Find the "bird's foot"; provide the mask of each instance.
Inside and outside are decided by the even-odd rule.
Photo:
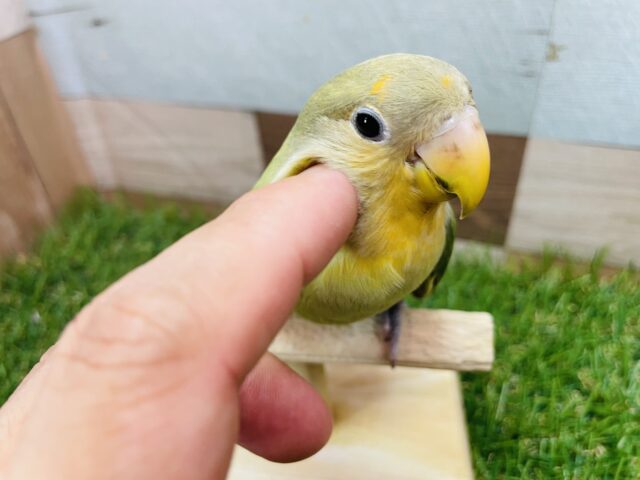
[[[396,367],[398,346],[400,334],[400,314],[403,306],[403,302],[399,302],[387,310],[381,313],[377,317],[377,319],[381,328],[381,335],[382,339],[385,343],[387,351],[387,356],[389,363],[392,368]]]

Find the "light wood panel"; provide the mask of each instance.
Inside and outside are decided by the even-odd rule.
[[[89,183],[90,179],[79,151],[64,109],[60,103],[46,66],[40,55],[33,31],[18,32],[13,30],[14,35],[0,43],[0,255],[24,250],[39,231],[52,219],[54,212],[68,200],[78,185]],[[2,15],[9,15],[16,12],[19,2],[0,2]],[[11,21],[13,26],[20,31],[27,23],[19,24],[5,16],[0,19],[0,24],[6,33],[7,22]]]
[[[78,185],[90,183],[91,179],[77,144],[66,113],[61,105],[56,91],[37,46],[35,32],[27,31],[0,43],[0,89],[4,96],[7,107],[25,146],[43,184],[53,208],[57,209],[65,203]]]
[[[17,129],[1,91],[0,92],[0,256],[17,252],[24,250],[37,231],[47,224],[52,217],[52,212],[47,195],[34,167],[28,152]]]
[[[563,143],[549,140],[529,139],[506,246],[512,249],[539,252],[545,244],[561,245],[574,254],[589,259],[598,248],[605,247],[609,249],[609,262],[625,266],[630,260],[640,265],[640,150],[625,150]]]
[[[94,177],[97,185],[102,189],[111,190],[120,188],[103,127],[98,117],[99,113],[95,107],[95,100],[82,100],[62,101],[69,113],[80,147],[83,152],[87,165]]]
[[[258,178],[264,166],[255,117],[249,113],[152,103],[108,100],[66,100],[66,104],[81,137],[81,142],[100,186],[110,189],[115,187],[135,191],[214,202],[222,204],[229,203],[250,189]]]
[[[487,371],[491,369],[494,354],[493,317],[487,312],[468,312],[448,310],[404,309],[401,315],[402,328],[398,344],[397,365],[467,371]],[[318,324],[294,317],[287,322],[270,347],[270,351],[284,360],[295,362],[326,363],[389,364],[384,343],[380,339],[380,329],[375,319],[368,319],[345,325]]]

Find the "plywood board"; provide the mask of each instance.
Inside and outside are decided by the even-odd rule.
[[[78,147],[65,111],[61,105],[47,68],[39,52],[34,31],[28,31],[0,43],[0,87],[9,111],[54,209],[61,207],[70,197],[78,185],[90,183],[91,179]]]
[[[22,251],[27,247],[29,242],[39,230],[51,220],[52,213],[46,193],[34,167],[28,152],[21,138],[4,97],[0,91],[0,256]]]
[[[94,101],[86,100],[62,101],[69,113],[75,133],[87,164],[98,186],[103,189],[110,190],[119,188],[118,180],[102,125],[99,120]]]
[[[400,479],[405,480],[464,480],[473,478],[459,380],[454,372],[401,368],[392,370],[388,367],[364,365],[329,365],[327,369],[328,391],[334,415],[334,430],[328,445],[313,457],[295,464],[276,464],[258,457],[239,447],[235,450],[229,480],[378,480]]]
[[[91,166],[100,186],[108,189],[116,187],[128,190],[228,204],[250,189],[257,180],[264,167],[256,122],[253,113],[238,112],[152,103],[108,100],[70,100],[65,102],[70,112]]]
[[[530,139],[528,145],[506,245],[512,249],[539,252],[545,244],[564,246],[567,250],[588,260],[600,247],[607,247],[609,251],[608,262],[624,265],[631,261],[640,265],[640,151],[605,148],[562,143],[550,140]]]

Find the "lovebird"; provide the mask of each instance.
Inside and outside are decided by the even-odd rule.
[[[392,54],[374,58],[349,68],[322,85],[308,100],[283,144],[257,183],[256,188],[299,173],[318,163],[343,173],[356,188],[359,200],[358,220],[349,238],[320,274],[304,288],[296,307],[298,315],[315,322],[344,324],[373,316],[380,318],[391,366],[395,365],[400,328],[399,314],[403,299],[410,294],[422,297],[431,293],[445,273],[453,248],[456,219],[448,200],[459,198],[461,218],[468,215],[478,206],[486,191],[490,170],[490,156],[487,138],[479,118],[469,81],[453,66],[436,58],[411,54]]]

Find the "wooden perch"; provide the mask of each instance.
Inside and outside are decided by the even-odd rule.
[[[493,317],[487,312],[468,312],[449,310],[407,309],[403,310],[397,362],[398,366],[407,366],[467,371],[490,371],[494,358],[493,339]],[[341,363],[388,364],[385,347],[379,336],[379,326],[373,318],[346,325],[322,325],[295,317],[290,319],[271,345],[270,351],[285,361],[315,363]]]

